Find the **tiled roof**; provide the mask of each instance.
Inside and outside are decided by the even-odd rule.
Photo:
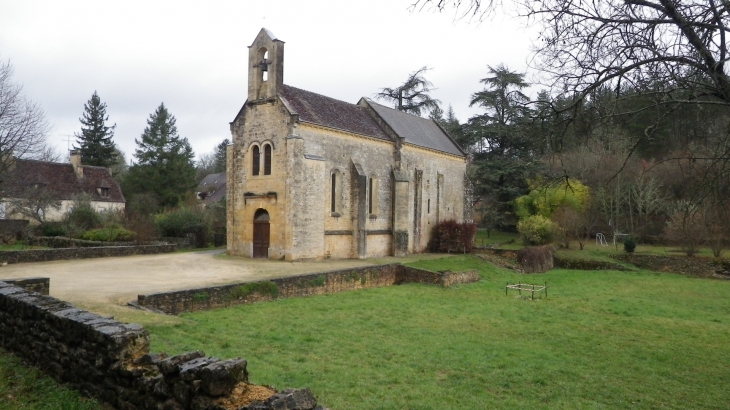
[[[283,85],[280,95],[289,105],[295,114],[299,115],[300,120],[332,128],[344,130],[354,133],[390,141],[390,139],[363,107],[286,85]]]
[[[217,174],[208,174],[199,184],[197,190],[200,193],[205,193],[202,197],[204,204],[211,204],[220,201],[226,197],[227,187],[226,173],[219,173]]]
[[[463,152],[457,145],[433,120],[406,113],[395,109],[383,106],[365,98],[365,101],[392,129],[395,133],[404,138],[407,143],[443,152],[460,156],[465,156]]]
[[[72,164],[18,159],[12,168],[2,178],[3,191],[1,196],[10,197],[21,195],[28,188],[40,183],[46,189],[57,194],[58,200],[70,200],[75,196],[84,193],[90,195],[92,201],[107,202],[126,202],[118,182],[109,173],[108,168],[92,166],[83,166],[83,178],[77,178]],[[102,197],[96,188],[109,188],[108,197]]]

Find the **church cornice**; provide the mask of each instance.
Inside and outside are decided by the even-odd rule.
[[[448,153],[441,151],[425,147],[410,143],[404,142],[403,145],[405,147],[412,148],[428,152],[433,154],[437,154],[451,159],[457,159],[467,163],[467,159],[466,157]]]

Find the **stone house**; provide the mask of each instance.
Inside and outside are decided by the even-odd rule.
[[[95,166],[81,165],[81,155],[76,151],[71,151],[70,163],[61,163],[33,160],[17,159],[2,179],[2,188],[0,200],[0,219],[28,219],[27,217],[13,212],[13,208],[20,206],[31,207],[49,201],[60,202],[60,208],[48,207],[39,211],[46,221],[60,221],[73,207],[77,196],[85,194],[90,197],[92,206],[100,212],[125,209],[126,202],[121,189],[108,168]]]
[[[228,252],[235,255],[290,260],[337,258],[361,258],[422,252],[427,247],[433,225],[451,218],[462,222],[465,218],[466,155],[435,121],[391,109],[362,97],[356,105],[283,84],[284,42],[263,28],[249,48],[248,98],[231,125],[232,143],[227,150],[227,233]]]

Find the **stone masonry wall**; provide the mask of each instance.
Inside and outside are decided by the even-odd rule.
[[[458,283],[469,283],[479,281],[479,274],[475,271],[454,273],[450,272],[441,273],[408,267],[398,264],[389,264],[317,273],[262,281],[142,295],[138,296],[137,304],[142,307],[170,314],[177,314],[185,312],[207,310],[276,299],[342,292],[343,291],[395,285],[406,283],[427,283],[446,287]]]
[[[24,289],[25,291],[38,293],[42,295],[49,295],[50,291],[50,278],[34,277],[32,278],[10,279],[1,279],[0,277],[0,282],[4,282],[15,286]]]
[[[90,397],[94,397],[122,410],[142,409],[157,410],[176,410],[181,409],[204,410],[248,409],[255,410],[281,409],[298,410],[321,409],[310,390],[287,390],[278,394],[272,388],[248,384],[247,362],[239,358],[226,360],[206,356],[200,351],[169,357],[163,353],[149,354],[149,333],[139,325],[123,323],[79,309],[65,302],[0,281],[0,345],[31,364],[36,365],[51,376]]]
[[[730,278],[730,261],[726,259],[713,259],[698,257],[674,256],[650,255],[641,255],[624,253],[611,256],[615,259],[630,263],[640,268],[661,272],[677,273],[691,276],[725,278],[724,279]]]
[[[162,245],[119,246],[76,248],[42,249],[10,251],[6,251],[0,252],[0,263],[5,263],[12,264],[19,263],[38,262],[105,257],[112,257],[153,254],[168,253],[174,252],[178,249],[176,245],[165,244]]]

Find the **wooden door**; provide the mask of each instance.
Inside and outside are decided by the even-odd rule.
[[[253,225],[254,229],[253,234],[254,239],[253,242],[253,258],[268,258],[268,250],[270,243],[270,226],[269,221],[254,221]]]

